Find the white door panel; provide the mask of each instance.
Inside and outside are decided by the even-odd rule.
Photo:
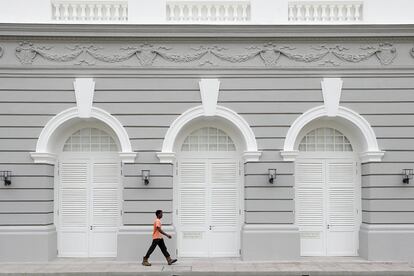
[[[76,158],[76,153],[61,159],[60,163],[59,204],[59,230],[58,234],[59,250],[59,256],[72,257],[116,257],[117,247],[116,243],[117,239],[116,235],[120,222],[120,173],[119,163],[116,158],[106,158],[101,154],[95,158],[92,156],[80,158]]]
[[[180,182],[178,190],[179,203],[178,210],[180,231],[178,237],[178,242],[180,246],[180,256],[187,257],[208,257],[207,216],[207,162],[200,161],[194,162],[189,161],[180,163],[179,168],[179,174]]]
[[[75,256],[79,257],[88,256],[88,249],[87,245],[88,237],[88,210],[89,206],[88,195],[88,182],[90,178],[87,160],[69,160],[61,162],[60,169],[59,210],[59,226],[60,230],[58,234],[59,238],[59,242],[60,256]]]
[[[239,256],[240,224],[239,204],[240,198],[239,183],[239,163],[232,160],[214,159],[198,159],[192,160],[186,159],[179,163],[178,207],[179,235],[179,255],[183,257],[202,257]]]
[[[301,254],[304,256],[352,256],[357,255],[358,236],[357,197],[356,173],[354,160],[350,159],[299,159],[296,163],[296,222],[300,229],[301,243]]]

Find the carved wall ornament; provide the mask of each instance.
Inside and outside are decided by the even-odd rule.
[[[397,54],[396,48],[390,43],[383,43],[373,46],[371,45],[358,48],[359,52],[357,53],[344,46],[338,45],[322,45],[315,47],[310,47],[309,52],[301,52],[292,46],[280,45],[271,42],[260,45],[256,45],[245,48],[248,52],[240,54],[228,54],[235,50],[214,45],[210,46],[201,46],[197,48],[189,48],[194,52],[190,53],[172,53],[172,48],[164,46],[146,43],[136,46],[121,47],[116,53],[108,54],[103,47],[99,47],[94,45],[82,45],[66,46],[67,51],[64,53],[55,53],[53,47],[47,46],[37,46],[30,42],[24,41],[16,48],[15,53],[19,61],[23,64],[32,64],[37,56],[39,56],[47,60],[57,62],[64,62],[75,61],[74,65],[95,65],[95,61],[99,61],[107,63],[118,63],[126,61],[136,56],[141,66],[152,66],[157,57],[169,62],[176,63],[188,63],[200,60],[199,66],[208,65],[216,65],[213,58],[232,63],[242,63],[258,57],[262,60],[265,66],[275,66],[282,56],[286,58],[298,62],[309,63],[320,61],[319,65],[340,65],[331,58],[325,61],[324,58],[330,55],[344,62],[357,63],[368,59],[375,55],[382,65],[388,65],[394,60]],[[412,48],[411,53],[414,56]]]
[[[4,50],[2,46],[0,46],[0,58],[3,56],[4,52]]]
[[[337,46],[336,49],[332,49],[331,52],[338,58],[344,61],[353,62],[359,62],[367,59],[375,55],[378,59],[382,65],[386,65],[391,64],[394,59],[396,58],[397,54],[396,48],[390,43],[381,43],[377,46],[371,46],[371,45],[364,47],[359,48],[365,52],[353,55],[344,51],[350,50],[348,48]]]
[[[414,46],[410,51],[411,56],[414,58]]]

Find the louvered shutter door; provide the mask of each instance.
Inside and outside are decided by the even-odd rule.
[[[239,186],[238,162],[230,161],[211,160],[209,168],[210,168],[210,211],[211,239],[215,241],[210,243],[210,247],[211,257],[217,257],[234,256],[238,254],[239,240]]]
[[[325,228],[324,213],[324,165],[323,161],[315,160],[317,161],[299,162],[296,163],[296,210],[297,214],[296,218],[296,222],[299,227],[301,239],[301,254],[304,256],[316,256],[325,254],[324,233]]]
[[[63,257],[67,256],[76,257],[83,257],[88,256],[88,184],[88,161],[84,160],[80,160],[78,161],[62,161],[59,168],[60,174],[59,203],[59,236],[58,240],[60,249],[59,256]]]
[[[327,236],[328,251],[327,255],[338,255],[340,256],[356,254],[355,240],[357,233],[356,225],[355,184],[355,167],[353,161],[339,161],[327,161],[327,167],[328,211],[328,220],[329,228]]]
[[[179,164],[179,187],[178,191],[179,195],[179,213],[180,231],[178,241],[180,244],[180,256],[184,257],[188,256],[195,257],[208,257],[208,239],[206,231],[207,229],[207,162],[203,161],[194,161],[188,160]]]
[[[90,240],[90,257],[112,257],[116,256],[116,242],[117,238],[116,234],[120,221],[120,204],[119,199],[120,187],[119,174],[120,170],[119,163],[115,161],[117,160],[105,162],[100,160],[93,163],[92,187],[91,192],[91,222],[92,228]]]

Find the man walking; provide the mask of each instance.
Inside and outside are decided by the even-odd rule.
[[[178,260],[176,259],[171,259],[170,255],[168,252],[162,236],[163,235],[167,236],[170,240],[172,236],[164,232],[161,228],[161,219],[163,215],[163,214],[162,210],[158,210],[154,213],[156,214],[156,218],[154,222],[153,231],[153,235],[152,233],[153,240],[151,245],[147,253],[143,258],[143,260],[142,265],[147,266],[151,266],[151,263],[148,262],[148,259],[155,249],[157,245],[159,246],[169,265],[173,264]]]

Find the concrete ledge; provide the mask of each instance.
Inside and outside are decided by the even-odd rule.
[[[298,260],[300,256],[300,239],[298,226],[290,225],[263,225],[244,225],[242,232],[242,257],[243,261],[265,261],[288,260]]]
[[[54,226],[8,226],[6,227],[0,227],[0,262],[24,262],[28,261],[33,262],[43,262],[55,259],[57,255],[57,233]]]
[[[359,232],[360,242],[360,247],[359,252],[360,256],[369,260],[378,261],[414,261],[414,225],[374,225],[362,224]]]
[[[120,228],[118,234],[117,243],[118,250],[117,261],[137,261],[141,262],[143,257],[146,253],[151,244],[152,240],[152,236],[153,226],[124,226]],[[172,239],[164,238],[165,243],[169,252],[172,257],[176,256],[176,235],[175,230],[173,226],[163,226],[163,230],[168,233],[172,235]],[[165,261],[165,259],[161,252],[159,248],[157,247],[154,252],[151,256],[150,261]]]

